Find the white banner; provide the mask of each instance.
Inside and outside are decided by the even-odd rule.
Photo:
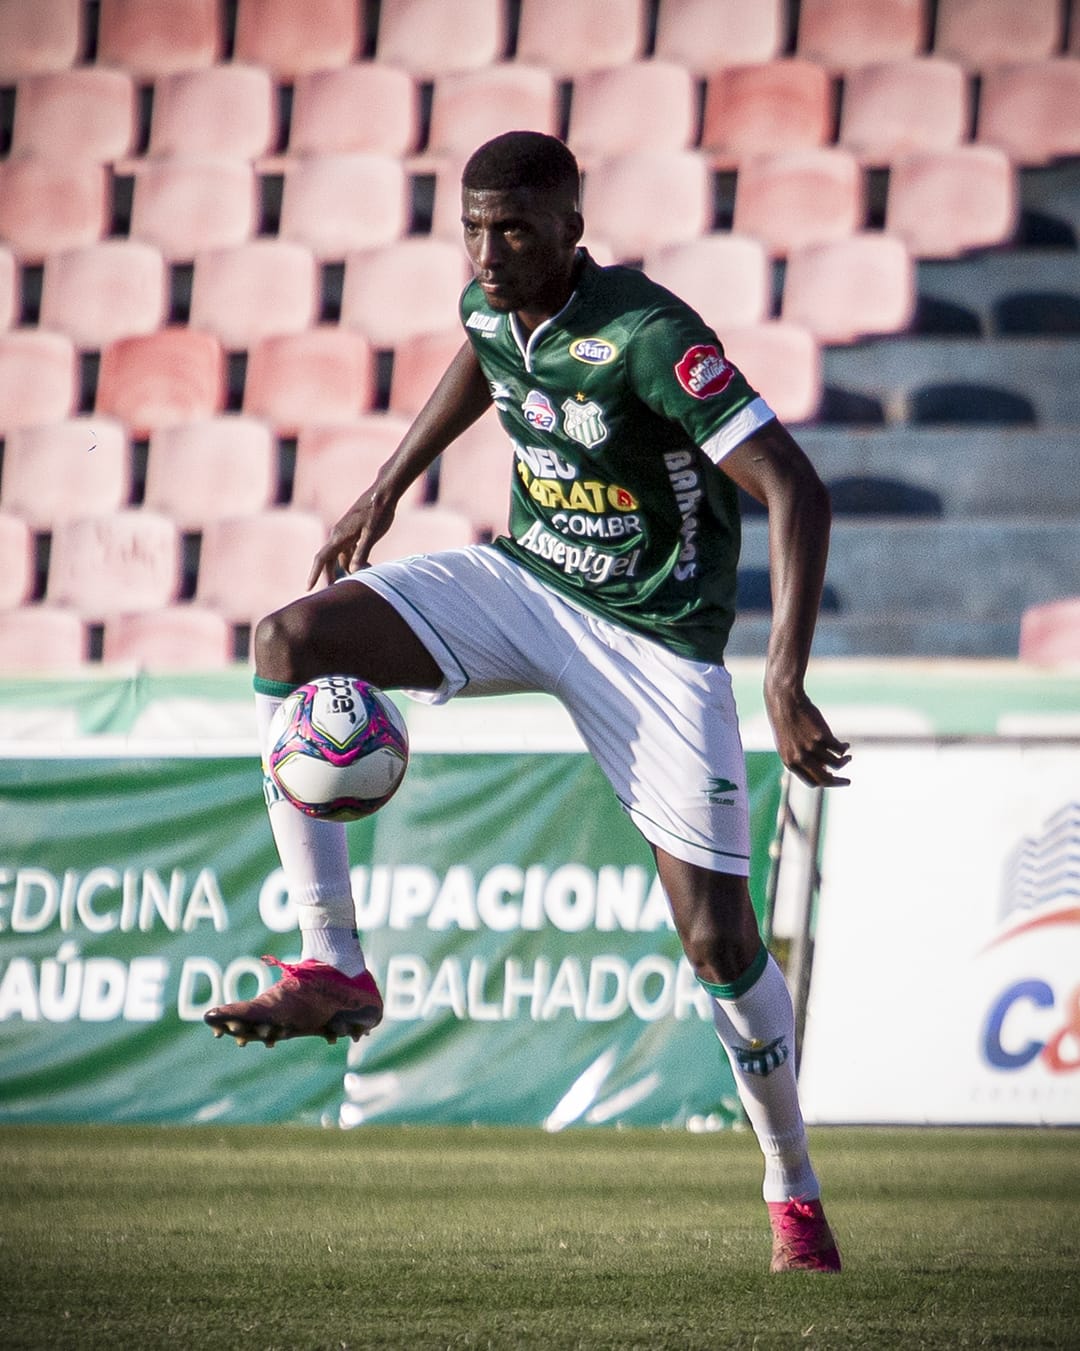
[[[1080,1124],[1080,746],[968,744],[863,746],[852,763],[852,786],[829,794],[813,971],[799,1083],[806,1118],[815,1123],[953,1123]]]

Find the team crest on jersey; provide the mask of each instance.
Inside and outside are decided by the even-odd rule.
[[[504,411],[509,411],[508,405],[515,398],[511,386],[505,382],[493,379],[489,384],[492,401],[497,408]]]
[[[617,347],[613,344],[602,339],[594,337],[588,337],[575,340],[569,347],[569,353],[574,359],[590,365],[600,365],[607,364],[614,360],[618,353]]]
[[[674,370],[680,385],[696,399],[707,399],[725,391],[735,374],[734,367],[725,359],[717,347],[711,344],[697,344],[689,349],[675,365]]]
[[[558,417],[554,406],[546,394],[538,390],[530,390],[522,406],[522,411],[526,420],[530,425],[538,430],[546,432],[552,431],[557,425]]]
[[[595,401],[579,402],[569,398],[561,405],[564,416],[563,427],[565,434],[589,449],[601,443],[609,433],[603,419],[602,409]]]

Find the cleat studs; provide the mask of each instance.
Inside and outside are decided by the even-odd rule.
[[[215,1039],[220,1039],[224,1034],[224,1029],[217,1027],[213,1027],[212,1029]]]
[[[245,1036],[236,1036],[236,1042],[238,1046],[243,1047],[248,1044],[249,1038]]]

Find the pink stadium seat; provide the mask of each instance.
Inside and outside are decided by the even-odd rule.
[[[35,604],[0,612],[0,675],[38,675],[76,672],[84,661],[86,642],[85,626],[81,618],[70,610]]]
[[[352,153],[304,157],[291,162],[286,166],[280,231],[283,238],[299,241],[311,248],[319,259],[342,259],[349,251],[377,247],[400,238],[407,231],[410,189],[402,161],[387,155]]]
[[[376,47],[376,60],[411,71],[417,77],[430,79],[449,72],[482,68],[500,60],[506,41],[504,10],[500,0],[470,0],[469,5],[448,5],[442,0],[381,0]]]
[[[346,66],[357,56],[360,43],[360,7],[352,0],[321,0],[318,5],[297,4],[295,0],[238,0],[236,14],[235,59],[266,67],[279,78],[287,80],[312,71]]]
[[[801,0],[796,47],[797,54],[820,63],[833,70],[849,70],[859,66],[914,56],[925,48],[928,16],[926,0]]]
[[[22,262],[37,263],[50,253],[91,243],[101,238],[107,228],[106,173],[103,166],[87,160],[57,160],[41,156],[21,155],[0,163],[0,241],[8,244]]]
[[[70,68],[78,60],[82,44],[83,2],[78,0],[0,0],[0,84],[11,84],[25,76]]]
[[[18,316],[19,304],[19,269],[11,249],[0,247],[0,332],[7,330],[14,324]]]
[[[738,172],[733,219],[733,230],[759,238],[774,256],[782,256],[805,245],[845,237],[861,226],[865,210],[865,185],[862,170],[851,152],[836,147],[823,147],[747,159]]]
[[[722,332],[726,327],[743,327],[766,319],[771,301],[771,264],[765,247],[759,240],[726,232],[708,234],[698,239],[664,247],[645,255],[644,271],[655,281],[677,294],[701,314],[708,323]]]
[[[783,0],[755,0],[751,5],[744,0],[661,0],[657,22],[655,53],[658,58],[677,62],[698,75],[708,75],[724,66],[754,65],[772,60],[784,45],[785,7]]]
[[[230,64],[165,75],[155,82],[149,146],[150,155],[165,157],[216,155],[253,160],[268,150],[276,133],[275,91],[269,72],[258,67]]]
[[[794,251],[788,258],[781,311],[783,319],[807,328],[823,343],[848,343],[866,335],[905,331],[914,317],[916,294],[914,265],[906,247],[898,238],[877,232],[862,232],[845,239],[826,242]]]
[[[637,59],[643,54],[646,30],[644,0],[609,0],[603,4],[583,4],[578,0],[521,0],[516,58],[528,64],[543,66],[561,78],[575,78],[588,71],[618,66]]]
[[[58,524],[89,515],[101,515],[120,510],[129,499],[131,473],[127,440],[123,426],[112,419],[83,417],[41,426],[12,429],[6,435],[0,508],[17,515],[37,530],[48,531]]]
[[[240,159],[208,156],[144,161],[135,176],[132,207],[131,236],[155,244],[169,261],[187,261],[203,250],[240,244],[252,236],[255,230],[257,197],[253,165]]]
[[[616,259],[633,260],[660,246],[696,238],[710,229],[712,214],[711,184],[707,162],[693,151],[639,152],[598,162],[590,168],[583,189],[584,213],[591,231],[610,246]]]
[[[246,349],[264,337],[299,332],[311,326],[316,317],[318,280],[315,260],[309,248],[286,239],[257,239],[229,248],[197,253],[194,264],[190,316],[191,327],[213,332],[227,350]]]
[[[953,257],[969,249],[1006,243],[1014,234],[1018,217],[1018,192],[1016,171],[1003,151],[989,146],[962,146],[950,151],[924,153],[902,158],[892,166],[885,215],[886,230],[900,237],[916,258]]]
[[[468,157],[465,151],[441,154],[430,163],[434,179],[434,197],[432,215],[431,233],[434,238],[452,242],[464,258],[463,247],[461,175]]]
[[[426,402],[466,339],[459,325],[432,333],[423,333],[407,338],[395,346],[390,384],[389,404],[391,411],[411,418],[417,414]]]
[[[1039,666],[1080,665],[1080,597],[1068,597],[1031,606],[1022,613],[1020,626],[1019,655],[1021,660]]]
[[[935,36],[935,52],[980,71],[995,65],[1049,57],[1061,49],[1063,7],[1058,0],[938,0]]]
[[[586,166],[597,159],[634,152],[682,150],[690,146],[696,137],[697,109],[694,83],[688,69],[672,62],[653,59],[627,63],[615,68],[581,74],[574,83],[568,134],[569,146]]]
[[[41,326],[65,333],[82,349],[98,349],[119,338],[152,333],[164,322],[167,304],[167,278],[163,257],[152,245],[130,239],[107,239],[101,242],[49,256],[44,263],[40,316]]]
[[[18,606],[29,597],[34,578],[34,555],[33,540],[30,528],[25,519],[0,511],[0,610],[7,610]]]
[[[25,329],[0,334],[0,435],[5,435],[13,429],[61,421],[70,415],[75,405],[77,377],[75,348],[70,339],[63,335],[42,330]]]
[[[903,154],[924,150],[943,150],[959,145],[968,135],[971,113],[970,86],[965,72],[957,63],[937,58],[912,58],[889,63],[862,67],[851,72],[846,79],[839,141],[867,164],[883,165]]]
[[[351,423],[360,414],[370,410],[374,396],[375,364],[370,344],[361,334],[337,327],[319,326],[300,333],[263,339],[250,350],[243,400],[244,412],[267,420],[282,434],[291,434],[304,425]]]
[[[269,429],[262,421],[237,415],[226,415],[157,429],[150,438],[146,472],[145,507],[171,517],[182,530],[199,531],[209,522],[232,516],[258,513],[271,505],[276,486],[276,448]]]
[[[724,331],[722,338],[726,355],[745,375],[753,387],[763,396],[780,419],[788,424],[811,420],[819,412],[823,391],[822,356],[815,337],[805,328],[782,321],[768,321],[762,324]]]
[[[48,602],[70,607],[88,619],[101,620],[123,613],[157,609],[171,602],[177,593],[180,576],[179,537],[176,525],[166,517],[143,508],[63,522],[53,532],[47,588]]]
[[[461,547],[476,540],[476,532],[471,521],[463,513],[439,506],[420,506],[398,510],[393,523],[387,533],[373,547],[370,557],[372,563],[424,553],[431,553]]]
[[[178,71],[209,66],[221,56],[223,23],[222,0],[100,0],[98,64],[121,67],[144,79],[152,79]]]
[[[401,157],[415,148],[419,132],[419,102],[416,84],[406,71],[373,63],[359,63],[333,70],[321,70],[299,75],[295,82],[289,148],[290,155],[362,152]]]
[[[36,154],[59,159],[82,158],[103,163],[121,158],[130,151],[135,133],[135,87],[130,75],[120,71],[89,67],[74,70],[39,74],[21,79],[17,87],[11,154]]]
[[[373,413],[338,427],[302,427],[298,436],[292,502],[293,508],[317,515],[328,529],[336,523],[359,494],[372,483],[378,470],[393,453],[409,426],[409,420],[392,414]],[[424,479],[422,475],[406,491],[400,501],[403,507],[417,505],[424,497]]]
[[[144,436],[159,428],[219,413],[225,401],[224,354],[220,343],[213,335],[179,327],[168,327],[146,336],[116,340],[102,350],[95,411],[115,416],[125,424],[134,436]]]
[[[506,131],[517,129],[535,130],[553,134],[557,132],[557,92],[554,78],[548,70],[516,63],[501,63],[481,70],[442,74],[434,80],[427,155],[444,155],[448,152],[465,158],[484,142]]]
[[[833,119],[833,93],[831,79],[822,66],[803,59],[779,59],[755,65],[727,67],[715,71],[707,78],[701,145],[716,166],[735,167],[748,156],[821,146],[831,138]]]
[[[515,459],[511,443],[492,409],[440,455],[437,504],[466,517],[477,535],[493,536],[506,532],[510,495]]]
[[[1074,56],[1023,62],[990,70],[983,76],[979,110],[978,141],[1004,150],[1014,162],[1025,165],[1041,165],[1060,157],[1080,155],[1080,62]],[[1080,12],[1078,8],[1074,22],[1080,24]]]
[[[209,523],[203,533],[195,601],[234,623],[250,624],[303,594],[313,558],[325,541],[325,527],[316,515],[293,509],[277,509],[246,517],[237,517]]]
[[[104,625],[102,660],[106,665],[115,664],[134,665],[137,669],[160,673],[221,670],[231,664],[233,657],[233,635],[228,621],[220,614],[194,605],[177,604],[161,609],[112,617]]]
[[[401,342],[420,333],[443,331],[457,319],[459,297],[469,275],[463,248],[443,240],[419,237],[406,239],[382,248],[349,254],[346,259],[341,316],[342,324],[363,333],[376,348],[394,348]]]

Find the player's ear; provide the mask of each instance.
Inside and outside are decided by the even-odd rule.
[[[564,218],[564,238],[568,247],[576,247],[584,234],[584,221],[582,216],[577,210],[567,214]]]

